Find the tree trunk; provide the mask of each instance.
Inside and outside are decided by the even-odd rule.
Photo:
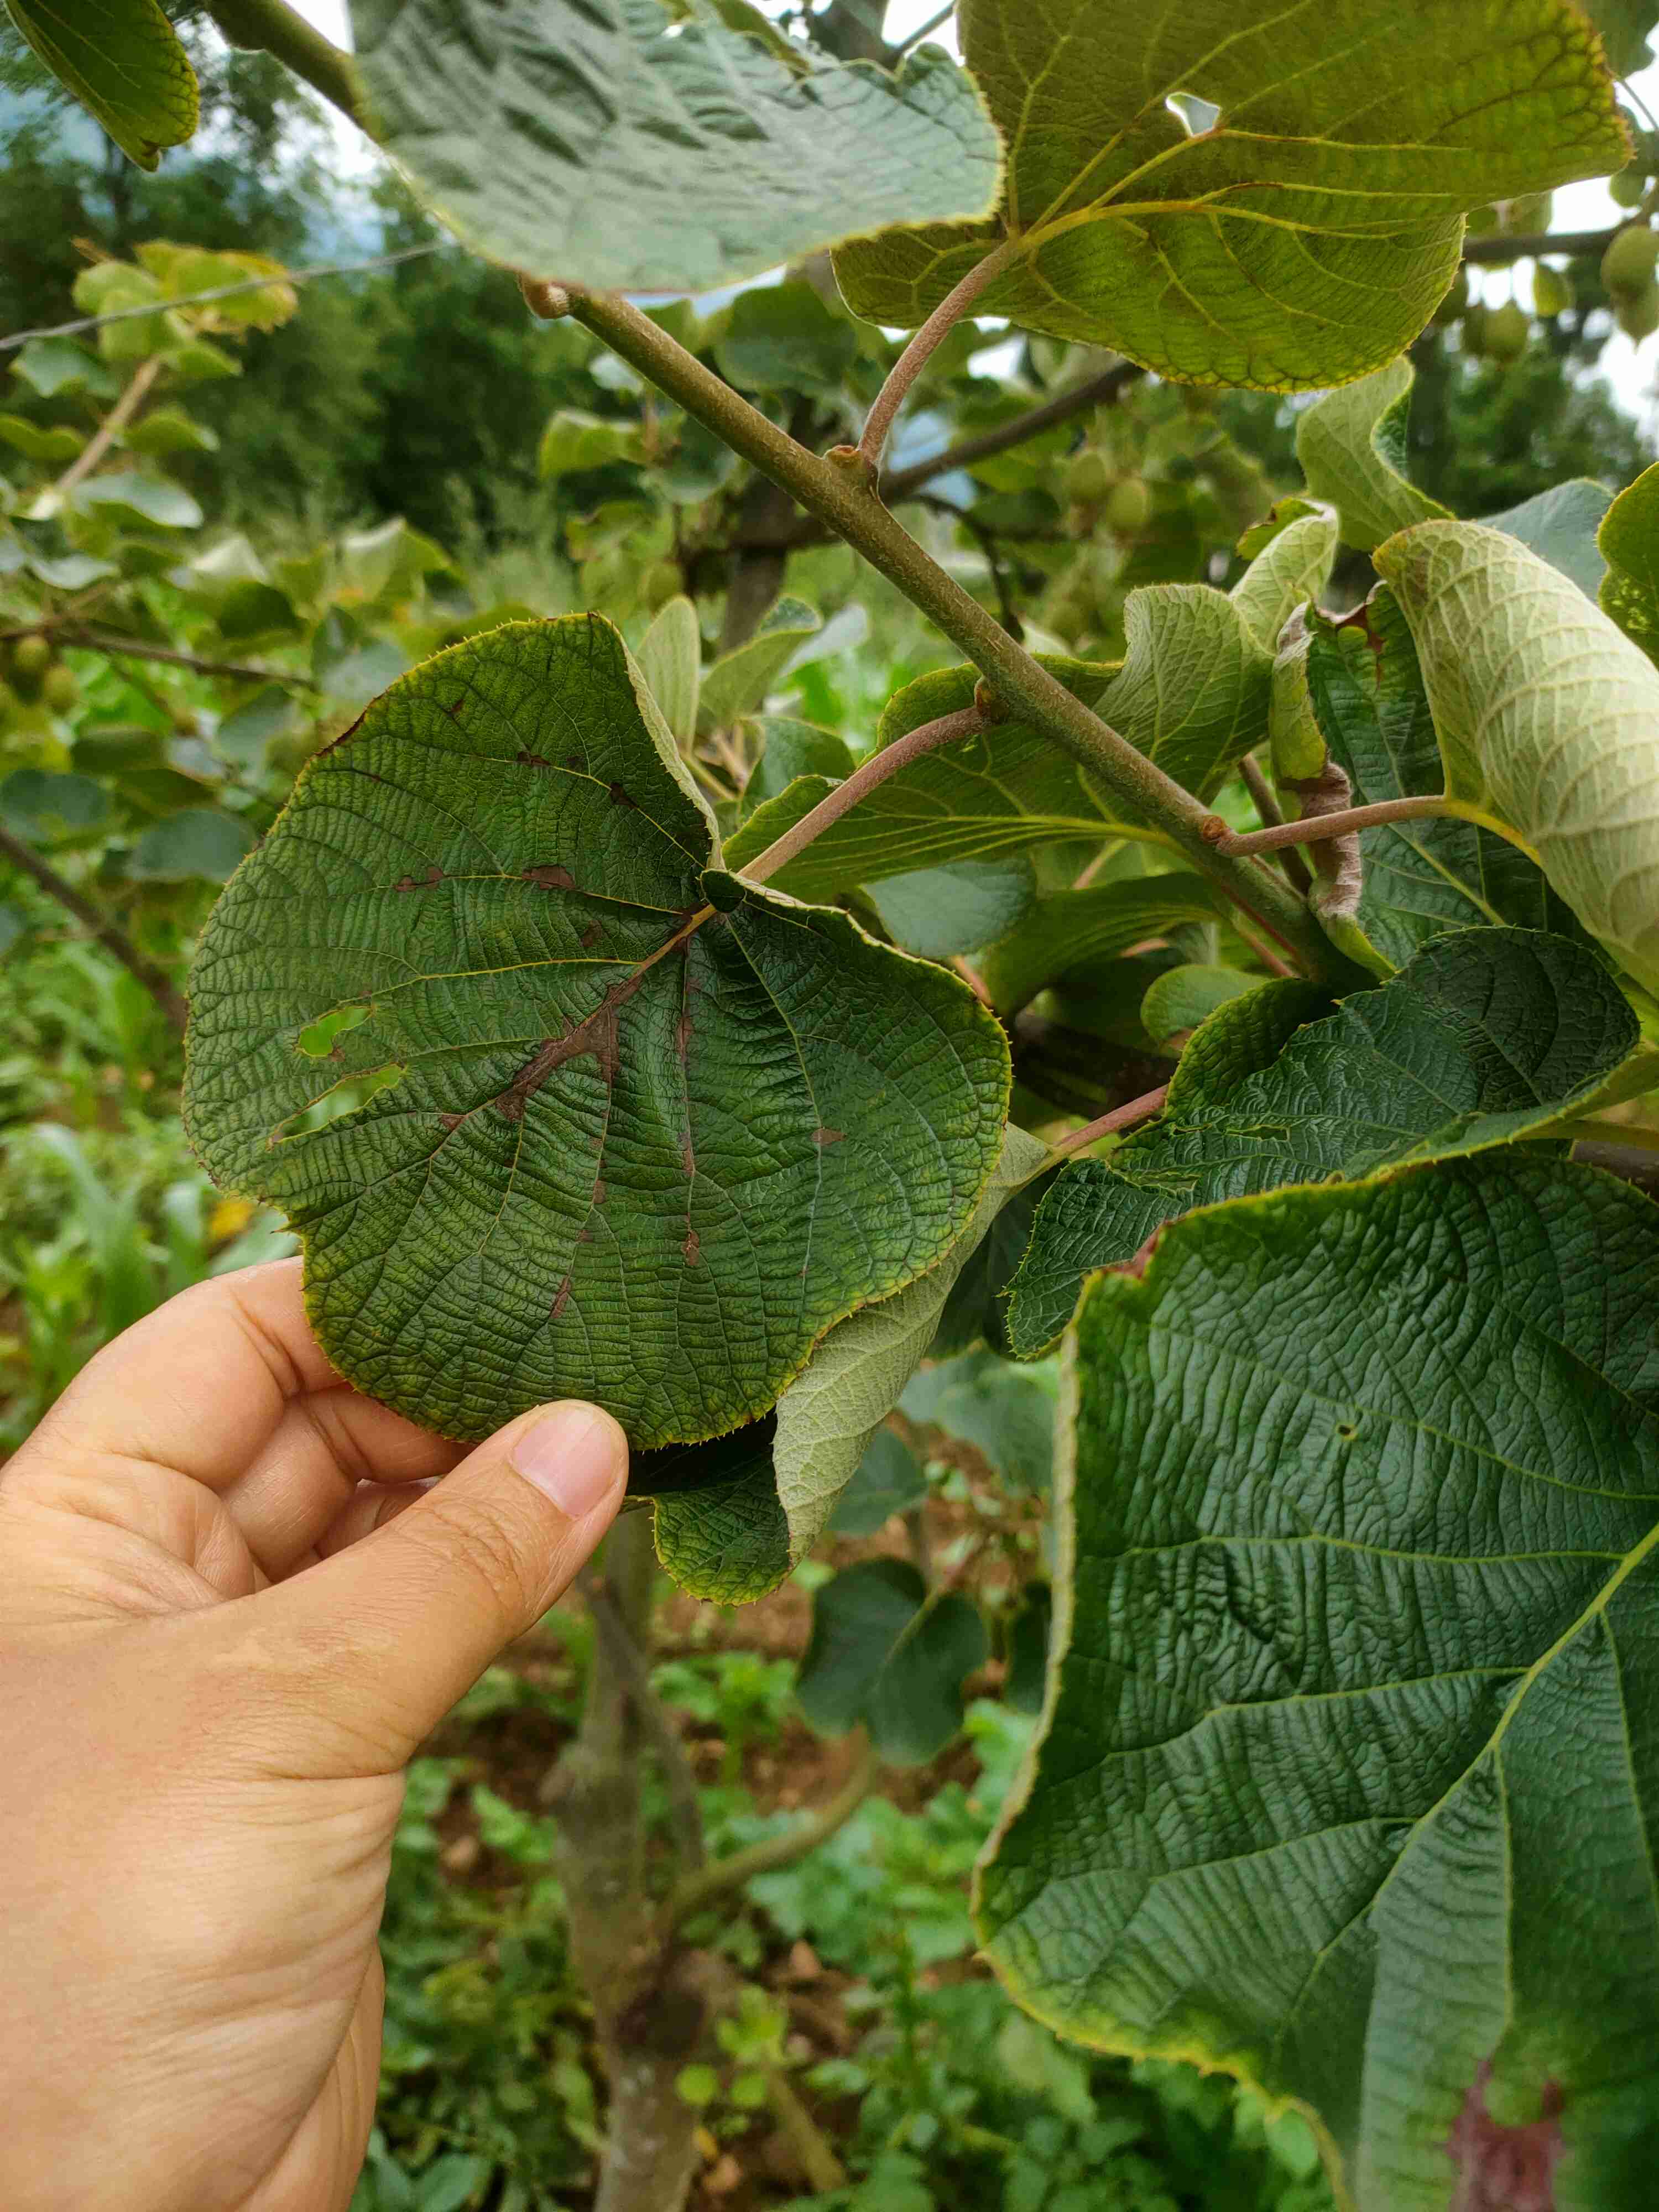
[[[560,1874],[565,1887],[573,1966],[593,2006],[596,2038],[611,2090],[609,2124],[594,2212],[682,2212],[696,2166],[696,2112],[675,2094],[675,2079],[699,2047],[708,2001],[689,1955],[667,1956],[654,1925],[655,1907],[647,1888],[641,1790],[647,1739],[623,1671],[596,1633],[586,1711],[579,1736],[559,1762],[550,1794],[560,1814]],[[649,1657],[651,1601],[656,1566],[649,1512],[624,1514],[606,1540],[604,1562],[607,1595],[637,1652]]]

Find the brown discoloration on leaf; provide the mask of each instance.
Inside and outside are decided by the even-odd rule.
[[[538,769],[550,769],[555,765],[551,761],[530,750],[522,749],[516,755],[517,763]]]
[[[572,1288],[572,1277],[568,1273],[560,1285],[550,1309],[550,1319],[554,1322],[559,1320],[568,1301]]]
[[[677,1019],[675,1038],[675,1050],[683,1066],[688,1061],[690,1044],[693,1032],[694,1025],[689,1011],[683,1011]]]
[[[452,720],[459,720],[465,701],[465,696],[462,695],[442,707],[442,710]]]
[[[438,1117],[446,1133],[453,1133],[468,1116],[463,1113],[443,1112]]]
[[[571,890],[576,888],[574,878],[568,869],[556,865],[543,864],[522,871],[524,879],[548,890]]]
[[[683,1169],[688,1178],[695,1177],[696,1171],[695,1154],[691,1133],[689,1129],[683,1134],[681,1153]]]
[[[1458,2176],[1448,2212],[1558,2212],[1553,2176],[1566,2146],[1559,2121],[1565,2101],[1559,2083],[1547,2080],[1541,2091],[1541,2117],[1531,2123],[1505,2125],[1493,2119],[1486,2107],[1491,2070],[1490,2062],[1481,2062],[1444,2147]]]
[[[635,807],[636,803],[618,781],[612,781],[608,787],[609,795],[613,804],[630,811]]]
[[[398,892],[409,892],[441,884],[446,880],[443,872],[434,865],[429,865],[423,877],[407,876],[398,880],[392,888]]]
[[[574,773],[584,774],[587,773],[587,763],[586,757],[580,754],[573,752],[566,757],[565,766]]]
[[[608,1197],[608,1186],[601,1178],[594,1183],[592,1204],[597,1208],[604,1206]]]
[[[826,1127],[821,1127],[813,1132],[811,1142],[820,1149],[825,1149],[845,1141],[845,1133]]]
[[[580,941],[582,949],[588,950],[598,941],[601,934],[601,926],[595,921],[581,933]]]
[[[688,1267],[696,1267],[700,1258],[700,1238],[698,1233],[694,1228],[688,1231],[683,1248],[684,1255]]]

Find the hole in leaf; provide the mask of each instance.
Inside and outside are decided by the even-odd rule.
[[[404,1080],[408,1070],[403,1064],[392,1063],[368,1073],[344,1078],[319,1097],[274,1127],[268,1140],[271,1146],[319,1129],[368,1104],[373,1099]]]
[[[1220,119],[1220,107],[1194,94],[1178,92],[1169,96],[1164,104],[1183,125],[1190,137],[1202,136],[1214,128]]]
[[[298,1051],[318,1060],[329,1057],[338,1038],[364,1024],[374,1011],[372,1005],[364,1003],[340,1006],[319,1018],[301,1031],[296,1042]]]
[[[1337,1436],[1344,1440],[1352,1440],[1358,1437],[1358,1423],[1338,1423],[1336,1429]]]

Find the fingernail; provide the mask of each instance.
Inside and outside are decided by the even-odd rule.
[[[520,1436],[509,1452],[512,1464],[570,1520],[580,1520],[607,1502],[626,1480],[627,1443],[617,1421],[597,1407],[574,1400],[552,1407]]]

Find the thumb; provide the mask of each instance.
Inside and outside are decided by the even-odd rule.
[[[613,1522],[627,1484],[628,1443],[617,1422],[597,1407],[573,1400],[524,1414],[477,1449],[428,1493],[370,1536],[253,1600],[258,1650],[246,1656],[306,1730],[307,1772],[362,1771],[365,1748],[387,1772],[400,1765],[504,1647],[528,1630],[563,1592]],[[283,1729],[284,1758],[295,1756],[292,1728]]]

